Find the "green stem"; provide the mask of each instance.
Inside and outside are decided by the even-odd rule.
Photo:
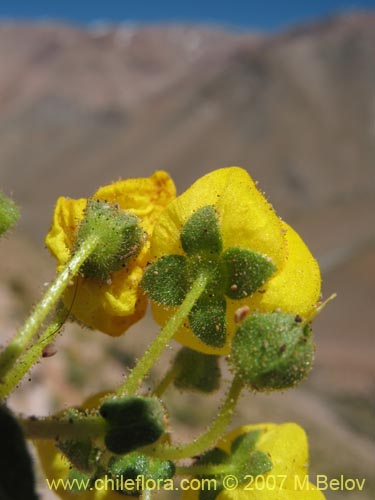
[[[243,383],[239,377],[235,375],[225,400],[217,416],[211,425],[208,431],[203,434],[193,442],[183,445],[176,445],[178,446],[160,444],[155,446],[150,446],[143,448],[142,452],[150,456],[159,458],[163,460],[178,460],[192,457],[200,454],[214,446],[224,433],[231,420],[233,413],[243,387]]]
[[[179,373],[180,371],[180,367],[175,365],[172,365],[166,373],[162,379],[156,387],[153,392],[153,395],[160,398],[164,393],[169,386],[174,380]]]
[[[177,312],[170,319],[136,365],[125,382],[119,388],[115,393],[120,396],[129,395],[133,395],[137,390],[140,384],[163,350],[170,341],[188,315],[192,308],[203,292],[208,280],[206,276],[202,275],[196,279]]]
[[[102,436],[108,429],[108,423],[100,416],[83,416],[79,418],[56,417],[28,418],[19,418],[18,421],[23,429],[26,438],[33,439],[46,439],[81,440],[87,438]]]
[[[0,385],[0,401],[8,396],[34,364],[41,358],[44,348],[53,341],[60,329],[66,317],[67,313],[66,309],[62,307],[58,312],[46,329],[33,345],[20,357],[13,367],[3,378]]]
[[[98,237],[95,234],[86,240],[79,248],[54,281],[50,286],[42,299],[37,305],[27,320],[8,345],[0,355],[0,379],[4,377],[13,366],[18,358],[22,354],[37,332],[46,318],[51,312],[71,280],[78,272],[82,264],[92,252],[95,248],[98,242]]]

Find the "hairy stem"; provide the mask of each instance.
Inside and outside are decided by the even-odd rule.
[[[115,393],[122,396],[127,395],[133,395],[137,390],[139,386],[164,349],[173,337],[181,325],[188,315],[192,308],[203,292],[207,283],[208,278],[205,276],[201,276],[196,279],[187,295],[176,313],[171,317],[158,336],[139,360],[127,379]]]
[[[82,264],[92,252],[98,243],[98,237],[94,234],[84,242],[65,266],[61,272],[50,286],[41,300],[37,305],[22,327],[0,355],[0,379],[2,379],[12,368],[19,357],[20,357],[42,325],[47,316],[50,314],[71,280],[78,272]]]
[[[65,308],[61,307],[52,321],[35,343],[20,357],[18,359],[13,367],[3,378],[0,385],[0,400],[8,396],[22,379],[34,364],[42,357],[44,348],[53,341],[65,320],[67,312]]]

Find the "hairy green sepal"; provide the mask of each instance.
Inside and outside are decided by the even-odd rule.
[[[314,355],[314,347],[310,327],[300,322],[300,318],[290,314],[273,312],[275,313],[255,314],[245,320],[237,330],[232,342],[232,353],[231,360],[237,372],[246,384],[256,390],[262,391],[283,389],[295,386],[305,378],[311,369]]]
[[[99,243],[93,252],[83,265],[81,269],[82,274],[86,277],[96,279],[101,281],[105,281],[109,278],[111,273],[115,272],[126,266],[128,260],[138,254],[144,241],[144,233],[139,224],[139,219],[135,216],[120,209],[117,205],[113,205],[101,200],[89,200],[85,212],[85,217],[80,225],[77,233],[73,252],[77,250],[82,243],[89,237],[94,234],[99,238]]]
[[[12,199],[6,196],[0,191],[0,235],[4,234],[16,224],[20,216],[19,209]]]
[[[204,490],[200,491],[199,500],[214,500],[223,489],[223,478],[228,474],[234,475],[238,480],[239,485],[248,482],[248,476],[257,476],[266,473],[272,469],[272,463],[268,455],[262,451],[255,449],[257,441],[262,433],[262,430],[254,430],[239,436],[232,442],[230,454],[218,448],[215,448],[207,452],[197,463],[199,465],[223,465],[223,473],[214,475],[210,474],[199,476],[202,478],[216,478],[216,487],[214,491]]]
[[[223,255],[223,260],[227,274],[227,285],[225,293],[230,299],[242,299],[252,294],[267,281],[277,268],[268,259],[262,255],[254,251],[240,248],[232,247],[225,251]]]

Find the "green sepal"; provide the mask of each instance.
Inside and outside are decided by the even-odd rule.
[[[93,482],[91,476],[81,471],[74,468],[71,468],[68,475],[66,487],[66,491],[73,494],[82,495],[87,492],[91,490]],[[83,485],[87,485],[87,489],[83,490]]]
[[[226,339],[226,304],[225,299],[217,299],[213,298],[210,300],[205,297],[199,299],[189,314],[189,320],[190,328],[200,340],[209,346],[219,348],[225,345]]]
[[[176,306],[182,303],[189,289],[190,282],[186,259],[184,256],[176,255],[168,255],[161,258],[152,264],[146,269],[141,282],[141,286],[145,292],[153,301],[166,306]]]
[[[86,277],[96,279],[101,281],[105,281],[109,278],[111,273],[115,272],[126,266],[127,261],[138,254],[144,242],[145,236],[144,232],[139,223],[139,218],[119,208],[118,205],[113,205],[101,200],[89,200],[85,212],[85,216],[78,229],[73,250],[73,254],[84,241],[92,235],[99,236],[99,242],[92,254],[90,255],[81,268],[82,274]]]
[[[222,259],[226,272],[227,284],[225,294],[232,299],[242,299],[252,294],[262,286],[270,277],[274,273],[276,269],[275,265],[268,259],[261,254],[251,250],[234,247],[230,247],[224,252]]]
[[[105,435],[105,444],[108,450],[117,454],[123,454],[128,453],[136,449],[153,443],[159,439],[164,432],[164,409],[158,399],[138,396],[115,398],[105,401],[100,409],[101,416],[106,420],[109,425],[109,429]]]
[[[231,453],[239,456],[243,454],[253,450],[262,432],[261,430],[255,430],[240,435],[232,442],[231,447]]]
[[[314,347],[309,325],[301,323],[299,317],[291,314],[273,312],[275,313],[255,314],[246,319],[237,330],[232,342],[232,352],[231,361],[237,372],[244,382],[252,388],[259,391],[265,391],[289,388],[295,386],[304,379],[312,368],[314,353]]]
[[[194,213],[185,224],[181,232],[180,238],[183,249],[188,255],[208,253],[217,254],[222,251],[222,241],[219,224],[218,217],[214,207],[210,205],[201,208]]]
[[[37,500],[37,495],[35,491],[35,483],[31,458],[29,454],[24,436],[22,430],[17,421],[8,409],[4,406],[0,406],[1,451],[0,456],[0,498],[3,500]]]
[[[175,473],[175,467],[173,462],[151,458],[135,452],[122,457],[112,457],[109,462],[108,467],[108,472],[121,482],[125,487],[121,492],[132,495],[138,495],[141,491],[141,489],[126,489],[126,480],[131,480],[136,481],[138,476],[144,477],[144,480],[151,479],[157,482],[172,478]]]
[[[196,464],[201,465],[218,465],[227,462],[230,456],[223,450],[219,448],[213,448],[200,457]],[[205,489],[199,491],[199,500],[215,500],[219,494],[223,490],[222,479],[222,475],[220,475],[215,477],[216,481],[216,487],[213,489]],[[207,478],[212,478],[212,476],[206,475],[202,476],[197,476],[202,479]]]
[[[91,440],[88,439],[83,441],[78,441],[68,440],[64,441],[60,440],[56,443],[58,448],[80,472],[89,473],[93,473],[97,467],[97,460],[99,449],[95,446]]]
[[[0,236],[5,233],[15,225],[19,219],[20,215],[19,209],[12,199],[6,196],[0,191]]]
[[[255,430],[238,436],[233,442],[231,448],[231,456],[230,463],[234,465],[236,472],[236,476],[240,481],[245,481],[245,477],[248,475],[257,476],[269,471],[272,469],[272,462],[267,454],[260,450],[255,450],[255,447],[258,440],[262,433],[262,430]]]
[[[239,484],[242,484],[248,480],[248,476],[257,476],[266,473],[272,469],[272,463],[268,455],[262,451],[254,449],[262,431],[254,430],[239,436],[233,441],[231,448],[231,453],[229,454],[219,448],[215,448],[205,453],[196,463],[199,466],[207,465],[209,470],[209,465],[223,465],[223,472],[219,474],[208,474],[197,476],[201,478],[215,478],[217,487],[213,490],[200,490],[199,497],[200,500],[214,500],[223,489],[223,478],[229,473],[238,479]]]
[[[212,393],[220,387],[220,382],[221,374],[218,360],[218,356],[204,354],[194,350],[184,347],[178,352],[174,361],[174,365],[173,369],[176,373],[174,384],[177,388],[184,390],[195,390],[204,393]]]

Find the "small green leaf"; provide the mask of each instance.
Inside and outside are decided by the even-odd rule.
[[[199,253],[220,253],[222,250],[222,241],[219,224],[218,216],[213,206],[208,205],[196,211],[185,224],[181,232],[181,236],[180,237],[183,249],[189,255]]]
[[[223,257],[223,263],[226,270],[227,278],[227,285],[225,293],[230,299],[242,299],[252,294],[268,280],[271,275],[276,271],[276,266],[265,257],[259,253],[254,251],[235,247],[231,247],[224,252]]]
[[[189,315],[189,320],[190,326],[195,335],[203,342],[210,346],[220,348],[226,343],[226,306],[225,299],[213,299],[210,301],[205,298],[202,300],[198,300],[196,304],[191,311]]]
[[[145,292],[153,301],[166,306],[176,306],[182,303],[189,289],[189,276],[187,270],[186,257],[178,255],[168,255],[161,258],[147,268],[142,278],[141,286]]]
[[[174,364],[177,374],[174,380],[174,385],[180,389],[195,390],[205,393],[209,393],[213,392],[219,388],[221,375],[218,360],[218,356],[204,354],[194,350],[184,347],[178,353],[175,359]]]

